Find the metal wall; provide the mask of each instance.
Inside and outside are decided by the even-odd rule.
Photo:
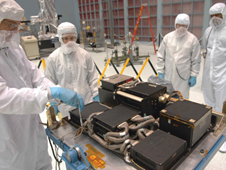
[[[209,25],[209,8],[214,4],[218,2],[226,3],[226,0],[157,0],[112,0],[113,8],[113,28],[115,39],[127,35],[129,31],[133,33],[140,10],[141,4],[147,4],[148,6],[153,31],[155,38],[160,34],[165,35],[175,29],[174,22],[177,14],[182,13],[187,13],[190,17],[190,22],[189,31],[192,32],[199,40],[203,35],[205,30]],[[79,7],[80,19],[97,19],[99,18],[103,19],[104,27],[106,38],[110,38],[110,32],[108,8],[107,0],[78,0]],[[142,17],[139,24],[136,35],[140,38],[140,41],[151,41],[150,27],[149,25],[148,18],[144,17],[148,15],[145,7],[142,13]]]

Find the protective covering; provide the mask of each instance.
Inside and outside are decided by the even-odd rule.
[[[59,42],[60,40],[61,44],[64,44],[62,38],[64,33],[65,34],[69,34],[73,33],[75,36],[76,38],[77,36],[77,31],[76,27],[71,23],[69,22],[66,22],[62,23],[58,26],[57,31],[58,37],[59,35]]]
[[[178,14],[176,18],[175,19],[175,26],[176,32],[178,37],[184,36],[187,32],[190,22],[190,19],[188,15],[183,13],[182,14]],[[187,28],[183,27],[176,28],[176,24],[187,25]]]
[[[176,25],[176,24],[187,25],[189,26],[190,24],[190,19],[188,15],[184,13],[181,13],[180,15],[179,13],[175,19],[175,27]]]
[[[224,12],[225,8],[225,4],[223,3],[217,3],[213,5],[209,10],[209,15],[220,14],[224,15],[223,16],[224,19],[226,14]]]
[[[171,82],[165,79],[152,75],[148,78],[148,82],[155,84],[160,85],[167,87],[167,90],[169,94],[173,94],[172,93],[174,90],[173,86]]]
[[[223,23],[223,19],[219,18],[220,17],[213,16],[210,20],[209,25],[210,23],[210,26],[214,28],[214,27],[218,27],[219,26]]]
[[[65,54],[70,54],[72,52],[76,51],[78,49],[79,45],[80,44],[78,44],[74,41],[70,41],[65,44],[61,44],[61,49],[64,55]]]
[[[15,1],[11,0],[0,0],[0,24],[3,19],[8,19],[17,21],[21,21],[24,15],[24,11],[19,4],[18,5]]]
[[[46,62],[45,74],[47,78],[49,78],[54,84],[59,85],[64,88],[70,89],[75,91],[83,97],[85,104],[92,102],[94,97],[98,94],[98,77],[94,62],[90,55],[82,48],[78,47],[77,50],[69,54],[63,54],[61,47],[57,48],[48,58]],[[68,106],[62,104],[58,106],[59,111],[61,112],[63,117],[69,116],[69,111],[76,108]]]
[[[48,154],[47,141],[43,125],[39,124],[41,120],[39,114],[43,111],[48,100],[48,92],[45,87],[55,86],[39,72],[35,65],[28,61],[26,55],[20,45],[19,49],[5,48],[0,48],[0,122],[0,170],[17,170],[21,169],[38,170],[42,169],[51,170],[51,159]]]
[[[20,35],[18,31],[18,30],[9,31],[5,30],[0,30],[0,46],[1,48],[6,47],[11,47],[15,49],[19,48],[20,39]]]
[[[200,56],[200,45],[198,40],[194,35],[189,32],[185,32],[187,33],[179,38],[175,30],[166,35],[165,36],[158,50],[157,57],[157,72],[162,73],[163,73],[165,79],[171,81],[173,85],[174,89],[181,92],[184,98],[189,98],[189,91],[190,87],[188,82],[190,78],[191,77],[195,77],[199,74],[201,57]],[[188,24],[187,21],[186,24]]]
[[[226,41],[225,37],[226,33],[226,14],[225,5],[221,3],[220,3],[213,5],[210,9],[210,14],[221,13],[223,16],[223,23],[217,27],[210,27],[205,31],[204,38],[204,43],[205,47],[207,50],[207,55],[205,61],[204,71],[203,76],[203,80],[202,87],[205,103],[209,106],[213,107],[213,110],[220,112],[222,112],[222,110],[223,102],[226,101],[226,55],[225,50],[226,52],[226,45],[225,47]]]
[[[44,40],[54,38],[56,37],[56,33],[58,22],[58,18],[57,13],[55,7],[55,0],[38,0],[40,10],[38,16],[31,16],[31,24],[34,25],[37,23],[41,24],[40,25],[40,30],[38,33],[38,39],[40,40]]]

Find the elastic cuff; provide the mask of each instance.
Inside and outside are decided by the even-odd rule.
[[[48,95],[48,99],[51,100],[52,98],[51,91],[49,87],[47,87]]]

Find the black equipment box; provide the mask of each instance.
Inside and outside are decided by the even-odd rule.
[[[113,90],[117,89],[118,86],[124,83],[134,80],[134,78],[133,77],[120,74],[118,74],[102,79],[101,80],[102,84],[102,88],[107,89],[105,90],[115,91]]]
[[[85,122],[89,116],[93,113],[98,112],[102,112],[108,110],[108,107],[105,106],[100,104],[99,102],[94,102],[90,103],[84,106],[84,108],[81,114],[83,122]],[[79,111],[78,109],[73,109],[75,110],[69,111],[71,119],[71,122],[76,125],[81,126],[80,124],[80,120]]]
[[[120,90],[116,91],[116,100],[120,103],[127,105],[136,109],[141,110],[142,114],[142,116],[148,115],[152,115],[153,117],[158,118],[160,110],[162,110],[166,105],[167,100],[168,101],[170,96],[166,93],[167,91],[166,87],[149,83],[145,82],[147,83],[140,83],[133,87],[129,88],[121,88]],[[161,96],[165,101],[160,101]],[[168,98],[164,96],[168,95]]]
[[[118,105],[113,108],[104,112],[101,114],[94,117],[94,132],[103,138],[103,135],[107,133],[108,132],[116,132],[120,129],[117,128],[117,126],[125,122],[128,122],[129,124],[130,119],[137,115],[139,115],[140,112],[138,111],[123,105]]]
[[[55,39],[41,40],[38,41],[39,49],[54,48],[55,46],[55,44],[54,43],[59,41],[58,38],[53,38]]]
[[[158,130],[155,131],[150,135],[131,148],[131,157],[135,163],[139,165],[143,168],[150,170],[169,170],[186,152],[187,146],[187,142],[177,137],[165,132],[158,129]]]
[[[186,100],[179,100],[174,103],[168,106],[164,109],[160,111],[160,129],[166,132],[170,132],[171,134],[176,136],[187,141],[188,144],[187,144],[189,148],[193,146],[207,131],[210,127],[210,126],[212,111],[211,107],[196,103]]]
[[[110,107],[114,107],[115,106],[118,104],[116,100],[115,99],[115,95],[113,91],[111,91],[104,89],[101,87],[97,89],[99,90],[98,91],[100,103],[101,103]]]

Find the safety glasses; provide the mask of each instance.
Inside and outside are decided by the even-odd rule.
[[[10,30],[11,28],[12,30],[19,27],[20,23],[13,24],[8,22],[9,21],[4,20],[4,22],[10,26]]]

